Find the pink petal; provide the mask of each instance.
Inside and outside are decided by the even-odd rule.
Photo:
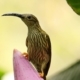
[[[15,80],[44,80],[41,78],[40,77],[38,73],[33,67],[28,60],[24,58],[21,54],[22,53],[17,50],[14,50],[13,53],[14,53],[13,56],[13,62],[14,72],[14,76]]]

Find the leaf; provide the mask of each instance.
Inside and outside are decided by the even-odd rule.
[[[13,53],[13,60],[14,74],[14,79],[17,80],[43,80],[39,75],[38,73],[33,67],[27,59],[20,54],[22,53],[17,50],[14,50]]]
[[[67,3],[70,5],[74,12],[78,14],[79,16],[80,14],[80,0],[67,0]]]
[[[0,71],[0,80],[1,80],[2,76],[7,72],[5,71],[1,68]]]

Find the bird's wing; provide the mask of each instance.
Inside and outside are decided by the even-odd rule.
[[[45,77],[47,74],[50,66],[51,60],[51,43],[50,39],[48,35],[46,35],[47,47],[47,53],[49,57],[49,62],[47,64],[45,70],[44,68]]]

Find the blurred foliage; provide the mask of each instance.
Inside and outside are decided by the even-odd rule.
[[[79,70],[80,66],[80,60],[75,63],[71,65],[71,66],[64,70],[60,72],[55,75],[53,75],[48,79],[51,80],[80,80],[80,68]]]
[[[67,0],[67,2],[75,12],[79,15],[80,15],[80,0]]]
[[[7,72],[2,69],[0,69],[0,80],[1,80],[1,77]]]

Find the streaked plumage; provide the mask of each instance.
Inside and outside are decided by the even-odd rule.
[[[43,72],[44,74],[43,78],[45,79],[43,80],[46,80],[46,76],[48,72],[50,66],[51,60],[51,46],[50,39],[47,33],[41,29],[40,25],[39,24],[38,20],[34,15],[30,14],[17,14],[14,13],[10,14],[5,14],[2,16],[16,16],[21,18],[23,22],[27,25],[28,29],[28,35],[26,39],[26,45],[28,49],[27,50],[27,51],[29,55],[29,59],[34,65],[39,73]]]

